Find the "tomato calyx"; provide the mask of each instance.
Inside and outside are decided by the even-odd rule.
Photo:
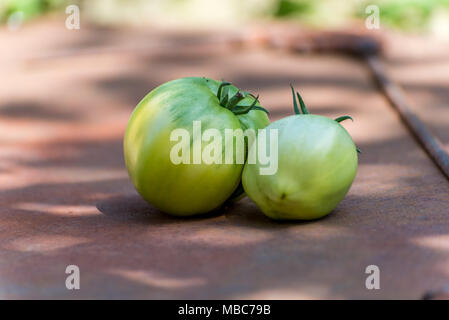
[[[239,89],[231,98],[229,95],[229,87],[231,84],[230,82],[222,81],[218,88],[217,93],[217,97],[221,106],[231,111],[236,115],[242,115],[247,113],[253,110],[259,110],[269,114],[267,110],[262,107],[255,105],[259,102],[258,100],[259,96],[254,96],[253,94],[245,92],[241,92]],[[254,99],[251,105],[245,106],[239,105],[239,101],[240,102],[248,96],[252,97]]]
[[[340,123],[341,122],[345,120],[350,119],[352,121],[354,121],[352,117],[347,115],[343,116],[341,116],[335,119],[334,120]]]
[[[291,83],[290,85],[293,97],[293,101],[294,113],[297,115],[301,115],[301,111],[304,115],[310,114],[301,96],[297,91],[295,95],[295,90]],[[344,115],[344,116],[337,117],[337,118],[333,120],[339,123],[345,120],[351,119],[349,120],[354,121],[352,117],[348,115]],[[360,154],[363,152],[357,147],[356,146],[356,151]],[[298,108],[298,104],[297,99],[299,102],[299,106]]]
[[[296,92],[296,96],[295,96],[295,90],[291,84],[290,85],[292,91],[294,111],[296,115],[300,115],[302,110],[302,114],[310,114],[302,98],[299,93],[300,92]],[[298,99],[300,104],[301,110],[298,107],[298,105],[296,97],[299,98]]]

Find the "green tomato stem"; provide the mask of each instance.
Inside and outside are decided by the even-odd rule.
[[[301,114],[300,110],[299,110],[295,94],[295,91],[292,85],[290,84],[291,89],[292,91],[293,99],[294,113],[297,115]]]
[[[335,119],[335,121],[340,123],[341,122],[345,120],[349,119],[353,121],[354,121],[352,117],[347,115],[343,116],[341,116]]]

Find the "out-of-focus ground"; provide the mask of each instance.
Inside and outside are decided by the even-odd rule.
[[[420,298],[426,291],[438,288],[449,282],[449,183],[415,141],[371,81],[368,70],[360,61],[337,55],[298,55],[269,49],[253,48],[228,50],[213,46],[206,50],[192,48],[191,43],[221,36],[149,29],[85,27],[76,32],[60,27],[64,20],[35,21],[16,32],[1,28],[0,70],[2,75],[0,90],[0,298],[283,298]],[[262,104],[271,111],[272,121],[292,113],[289,83],[293,83],[302,94],[312,112],[332,117],[350,114],[356,122],[345,121],[344,125],[362,150],[357,177],[348,195],[331,215],[319,221],[303,223],[281,223],[271,221],[247,198],[215,215],[190,219],[179,219],[166,216],[141,200],[128,179],[122,156],[122,138],[127,121],[135,105],[147,92],[165,81],[184,76],[204,76],[231,81],[243,89],[260,94]],[[410,103],[433,132],[449,147],[449,44],[422,37],[407,38],[397,34],[388,34],[386,41],[386,64],[388,70],[403,87]],[[70,291],[65,288],[66,265],[77,264],[81,271],[81,290]],[[379,266],[381,273],[380,290],[367,290],[365,268],[373,264]]]

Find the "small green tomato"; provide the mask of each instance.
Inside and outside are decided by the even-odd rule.
[[[296,93],[300,103],[302,115],[298,107],[293,86],[292,88],[295,115],[273,122],[263,130],[268,131],[274,129],[278,129],[278,169],[274,175],[261,175],[259,170],[262,165],[257,160],[255,164],[247,163],[244,168],[242,179],[244,190],[248,195],[269,218],[283,220],[310,220],[320,218],[330,213],[346,195],[356,175],[358,160],[357,154],[360,150],[355,145],[350,135],[338,122],[352,118],[348,116],[343,116],[333,120],[324,116],[310,115],[300,95]]]

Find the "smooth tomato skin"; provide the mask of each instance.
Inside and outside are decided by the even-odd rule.
[[[224,203],[237,187],[240,181],[243,164],[191,164],[173,164],[170,158],[170,150],[178,142],[169,140],[172,130],[179,128],[185,128],[193,139],[192,121],[201,121],[202,132],[209,128],[216,128],[224,135],[224,130],[243,128],[239,118],[230,111],[221,106],[216,95],[219,84],[216,80],[204,78],[183,78],[168,82],[154,89],[137,105],[129,120],[124,139],[124,149],[125,163],[130,177],[136,189],[143,198],[163,212],[179,216],[186,216],[209,212]],[[269,122],[265,113],[257,110],[252,110],[255,126],[263,122],[265,127]],[[191,160],[193,153],[193,143],[190,147]],[[207,143],[203,141],[202,146],[203,150]]]
[[[248,196],[257,204],[264,214],[273,219],[284,220],[310,220],[320,218],[330,213],[346,195],[356,175],[358,160],[356,148],[350,135],[340,124],[333,120],[323,116],[306,114],[308,115],[295,115],[274,122],[263,130],[278,129],[278,171],[273,175],[259,175],[260,164],[246,164],[242,176],[243,187]]]

